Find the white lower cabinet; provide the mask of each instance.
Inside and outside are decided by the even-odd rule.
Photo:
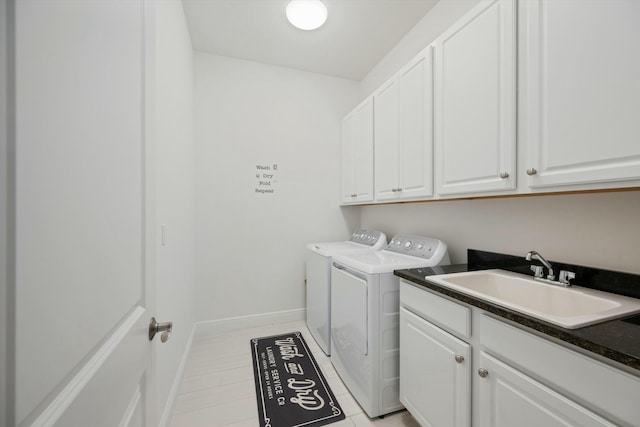
[[[453,427],[462,426],[485,427],[598,427],[603,426],[640,427],[640,406],[637,402],[640,391],[640,377],[537,335],[508,323],[484,311],[401,280],[400,293],[400,400],[423,427]]]
[[[419,422],[423,426],[435,427],[439,426],[462,427],[470,427],[471,369],[471,346],[404,308],[400,309],[400,378],[400,400]]]
[[[479,391],[477,400],[479,407],[480,420],[476,425],[483,427],[565,427],[569,426],[582,427],[614,427],[615,425],[596,415],[578,404],[510,366],[481,351],[478,365],[483,369],[482,373],[487,376],[479,380]]]

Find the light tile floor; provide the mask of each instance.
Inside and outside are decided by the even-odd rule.
[[[346,416],[345,420],[327,425],[331,427],[364,427],[368,426],[385,427],[397,426],[412,427],[419,427],[417,421],[406,411],[400,411],[382,418],[371,419],[365,414],[344,385],[331,364],[330,358],[326,356],[318,346],[309,332],[305,322],[301,321],[239,330],[212,336],[195,337],[178,394],[173,408],[170,427],[258,427],[259,423],[253,376],[250,339],[253,338],[297,331],[301,331],[306,341]]]

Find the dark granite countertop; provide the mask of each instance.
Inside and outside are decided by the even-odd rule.
[[[428,281],[425,277],[432,275],[446,274],[477,270],[498,268],[527,274],[529,263],[518,257],[473,250],[469,250],[469,264],[464,264],[427,268],[396,270],[395,275],[407,280],[418,287],[423,287],[476,307],[549,336],[599,355],[637,370],[640,376],[640,315],[636,314],[631,316],[577,329],[566,329],[466,294],[461,293]],[[616,288],[614,293],[640,298],[640,276],[551,262],[561,268],[579,272],[578,277],[596,278],[598,280],[584,279],[578,285],[612,292],[611,286]],[[602,284],[602,277],[607,277],[606,284]],[[487,261],[491,257],[496,259]]]

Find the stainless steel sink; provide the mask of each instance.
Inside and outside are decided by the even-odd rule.
[[[640,312],[640,299],[631,298],[577,286],[565,288],[535,281],[529,276],[502,270],[486,270],[469,272],[431,276],[425,278],[440,285],[496,304],[528,315],[568,329],[573,329],[602,322],[629,314]]]

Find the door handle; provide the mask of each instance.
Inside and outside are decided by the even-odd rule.
[[[154,317],[152,317],[150,322],[149,329],[149,341],[153,340],[153,339],[157,333],[162,333],[160,338],[163,343],[167,341],[171,335],[172,329],[172,322],[158,323]]]

